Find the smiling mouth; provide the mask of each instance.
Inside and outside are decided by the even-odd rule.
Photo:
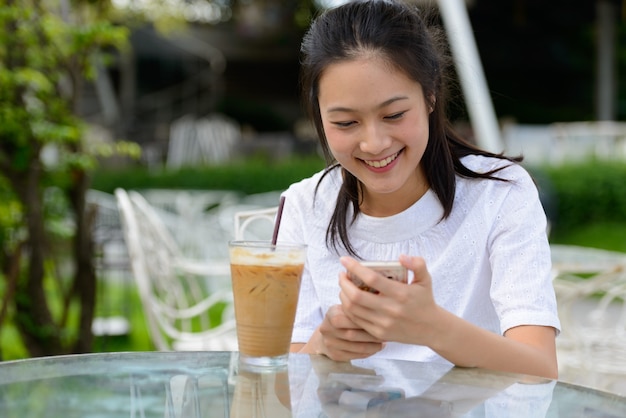
[[[384,168],[395,160],[401,152],[402,151],[399,151],[394,154],[384,159],[375,161],[373,160],[363,160],[365,164],[366,164],[371,167],[378,168]]]

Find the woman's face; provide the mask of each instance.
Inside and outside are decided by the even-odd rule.
[[[319,83],[319,104],[322,122],[330,150],[337,161],[364,184],[361,211],[374,216],[388,216],[406,209],[420,198],[429,187],[420,165],[428,141],[429,131],[428,117],[430,110],[425,100],[421,85],[407,77],[404,73],[387,64],[380,58],[368,57],[332,64],[324,71]]]

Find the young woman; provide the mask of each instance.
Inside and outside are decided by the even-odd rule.
[[[278,240],[305,242],[309,247],[292,341],[292,351],[321,354],[340,361],[376,356],[417,361],[442,361],[465,367],[481,367],[557,378],[555,337],[560,327],[550,272],[550,252],[546,234],[546,218],[533,180],[515,159],[482,151],[459,137],[446,120],[445,71],[448,60],[439,46],[441,38],[427,25],[417,9],[400,2],[375,0],[354,2],[326,11],[314,21],[302,43],[302,94],[329,163],[325,170],[288,188]],[[358,262],[365,260],[399,260],[411,273],[410,285],[389,280]],[[378,294],[362,291],[348,277],[348,272],[357,276],[368,286],[378,290]]]

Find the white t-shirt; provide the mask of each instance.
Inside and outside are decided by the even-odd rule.
[[[387,217],[372,217],[361,213],[349,229],[351,244],[364,260],[397,260],[400,254],[423,256],[432,278],[434,297],[437,304],[450,312],[494,333],[503,334],[506,330],[519,325],[539,325],[560,328],[551,276],[551,260],[546,231],[546,217],[533,180],[522,167],[504,160],[471,155],[461,159],[464,165],[476,172],[487,172],[498,166],[511,165],[495,174],[509,181],[457,178],[453,209],[449,217],[442,220],[443,208],[434,191],[430,190],[417,202],[401,213]],[[278,240],[307,243],[308,251],[292,339],[296,343],[307,342],[330,306],[340,303],[339,297],[338,274],[343,270],[337,252],[327,246],[326,231],[335,206],[341,182],[341,172],[336,168],[323,179],[316,191],[321,172],[291,186],[283,193],[286,198]],[[447,361],[427,347],[389,342],[376,356],[415,361]]]

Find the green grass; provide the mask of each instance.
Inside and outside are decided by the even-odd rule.
[[[107,285],[106,289],[99,289],[98,302],[96,309],[96,316],[120,315],[126,317],[130,323],[130,333],[126,335],[94,337],[92,352],[137,351],[151,351],[155,349],[151,341],[141,304],[134,282],[128,281],[125,285],[117,284]],[[21,341],[18,330],[10,321],[6,320],[0,329],[0,351],[3,361],[22,359],[30,356]]]
[[[576,228],[572,228],[566,231],[555,230],[551,235],[550,239],[552,243],[585,246],[608,250],[626,252],[626,224],[617,222],[599,222],[586,225],[581,225]]]
[[[116,315],[122,315],[129,319],[130,325],[130,331],[128,335],[114,336],[103,336],[95,338],[94,342],[93,351],[98,352],[141,351],[151,351],[156,349],[151,340],[146,320],[137,290],[133,282],[125,284],[111,284],[106,289],[106,297],[115,309],[109,311]],[[218,303],[209,309],[208,313],[211,324],[218,324],[225,306],[223,303]],[[200,330],[199,324],[194,324],[194,329]]]
[[[113,304],[116,310],[110,310],[108,314],[125,316],[129,320],[130,326],[130,331],[128,335],[112,336],[102,336],[94,338],[93,351],[98,352],[144,351],[153,351],[155,348],[151,340],[139,295],[133,281],[122,285],[119,284],[107,286],[106,290],[107,294],[106,298]],[[106,313],[99,309],[98,315],[106,316]]]
[[[12,323],[5,321],[5,322],[0,329],[0,352],[2,356],[2,360],[10,360],[27,358],[28,354],[20,339],[18,331]]]

